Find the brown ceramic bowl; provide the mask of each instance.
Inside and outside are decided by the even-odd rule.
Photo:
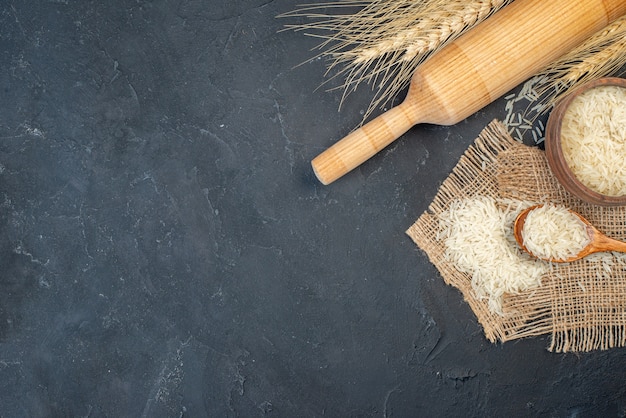
[[[614,196],[604,195],[584,185],[574,174],[567,165],[561,146],[561,133],[563,117],[573,99],[584,92],[597,87],[604,86],[618,86],[626,88],[626,79],[618,78],[601,78],[587,83],[576,90],[558,103],[552,111],[549,117],[546,128],[545,137],[546,158],[553,173],[562,186],[568,191],[579,198],[588,203],[605,206],[615,206],[626,205],[626,196]]]

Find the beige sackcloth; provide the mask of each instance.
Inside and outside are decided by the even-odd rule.
[[[534,202],[559,204],[574,209],[589,219],[599,230],[616,239],[626,239],[626,207],[601,207],[585,203],[563,189],[550,171],[544,152],[536,147],[527,146],[512,139],[503,123],[494,120],[482,132],[460,159],[448,178],[444,181],[426,212],[406,232],[426,254],[439,271],[446,283],[459,289],[482,325],[486,336],[492,342],[504,342],[520,338],[551,334],[551,342],[547,350],[557,352],[582,352],[626,346],[626,258],[608,254],[603,255],[604,262],[586,259],[566,264],[553,265],[551,271],[543,276],[539,287],[516,294],[506,294],[503,300],[503,315],[490,312],[486,301],[474,297],[470,275],[460,272],[444,258],[445,245],[436,239],[438,227],[438,215],[447,209],[451,201],[481,195],[494,198],[527,200]]]

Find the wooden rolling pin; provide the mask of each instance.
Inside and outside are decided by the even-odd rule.
[[[323,184],[329,184],[358,166],[388,145],[418,123],[429,123],[443,125],[456,124],[492,102],[538,72],[544,67],[626,12],[626,0],[516,0],[444,48],[420,66],[412,77],[407,97],[403,102],[342,139],[314,159],[312,165],[316,175]]]

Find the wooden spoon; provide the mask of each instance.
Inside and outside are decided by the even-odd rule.
[[[585,224],[590,240],[589,244],[582,249],[579,253],[566,259],[548,259],[534,254],[525,247],[522,232],[528,214],[533,210],[543,206],[544,205],[534,205],[522,211],[517,217],[514,224],[514,235],[517,242],[524,251],[535,257],[549,261],[559,263],[571,262],[582,258],[594,253],[601,252],[614,251],[626,253],[626,242],[619,241],[608,237],[594,227],[590,222],[577,212],[570,210],[576,216]]]

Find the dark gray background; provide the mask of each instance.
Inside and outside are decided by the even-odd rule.
[[[295,9],[298,0],[47,0],[27,1],[5,0],[0,7],[0,411],[2,417],[78,416],[101,417],[234,417],[599,416],[624,416],[626,409],[624,349],[577,355],[548,353],[548,337],[491,345],[458,291],[445,285],[435,269],[404,232],[426,208],[459,156],[492,119],[505,117],[502,100],[454,127],[418,126],[372,160],[329,187],[318,184],[308,162],[358,124],[372,94],[366,88],[352,96],[341,113],[337,111],[341,92],[319,90],[326,63],[320,59],[292,68],[316,54],[310,50],[318,42],[299,33],[277,32],[285,22],[274,16]]]

